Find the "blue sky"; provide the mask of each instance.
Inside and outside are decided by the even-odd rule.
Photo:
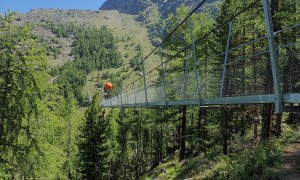
[[[31,10],[32,9],[41,8],[45,9],[50,8],[71,9],[81,9],[98,10],[99,8],[106,0],[0,0],[0,13],[4,13],[5,12],[9,9],[13,11],[16,11],[25,13]]]

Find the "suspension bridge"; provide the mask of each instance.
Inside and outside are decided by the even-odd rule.
[[[288,112],[300,112],[300,37],[299,33],[300,23],[292,24],[274,32],[269,0],[258,0],[250,4],[245,4],[245,7],[220,24],[210,27],[206,27],[206,32],[195,34],[195,27],[206,24],[200,21],[196,24],[192,19],[193,15],[198,13],[209,1],[203,0],[172,30],[152,52],[142,59],[138,66],[125,77],[122,84],[117,87],[118,93],[109,98],[102,100],[102,106],[114,108],[125,107],[152,107],[194,105],[205,106],[233,104],[243,105],[250,104],[275,104],[275,113]],[[222,31],[226,32],[224,36],[223,52],[212,52],[209,39],[217,36]],[[253,28],[244,28],[240,26],[246,14],[254,14],[254,16],[261,16],[260,22],[253,23]],[[159,57],[157,66],[151,69],[147,62],[152,57]],[[287,32],[296,32],[293,38],[283,38]],[[286,40],[277,40],[281,38]]]

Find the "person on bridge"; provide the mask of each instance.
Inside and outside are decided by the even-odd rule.
[[[113,87],[112,83],[108,82],[106,84],[105,82],[105,87],[107,90],[111,90]]]
[[[104,87],[107,93],[107,96],[106,94],[105,99],[109,99],[111,96],[111,91],[113,87],[112,83],[108,82],[106,83],[105,83]]]

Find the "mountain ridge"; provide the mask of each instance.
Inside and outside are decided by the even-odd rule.
[[[133,15],[138,15],[143,12],[148,8],[152,6],[154,6],[158,7],[159,11],[159,12],[163,17],[167,17],[168,14],[173,13],[174,13],[179,6],[183,4],[187,6],[192,7],[199,2],[196,0],[130,0],[126,1],[122,0],[108,0],[98,9],[101,10],[116,10],[120,12],[121,13]]]

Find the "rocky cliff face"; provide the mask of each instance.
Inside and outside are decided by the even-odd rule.
[[[148,7],[152,6],[154,4],[150,1],[152,0],[108,0],[101,6],[100,10],[116,10],[122,13],[134,15],[136,15],[143,11]]]
[[[137,15],[143,12],[148,8],[152,6],[157,6],[161,14],[165,16],[171,13],[175,12],[176,8],[180,6],[182,4],[184,4],[188,6],[192,6],[200,1],[196,0],[107,0],[100,8],[100,10],[116,10],[122,13],[134,15]]]
[[[99,10],[116,10],[120,13],[134,15],[135,20],[142,23],[148,30],[152,45],[156,46],[160,41],[159,37],[163,37],[165,32],[164,24],[160,22],[161,18],[163,19],[167,18],[170,13],[175,13],[177,8],[183,4],[191,8],[191,9],[203,1],[195,0],[106,0],[106,1]],[[211,4],[219,0],[208,0],[207,3]]]

